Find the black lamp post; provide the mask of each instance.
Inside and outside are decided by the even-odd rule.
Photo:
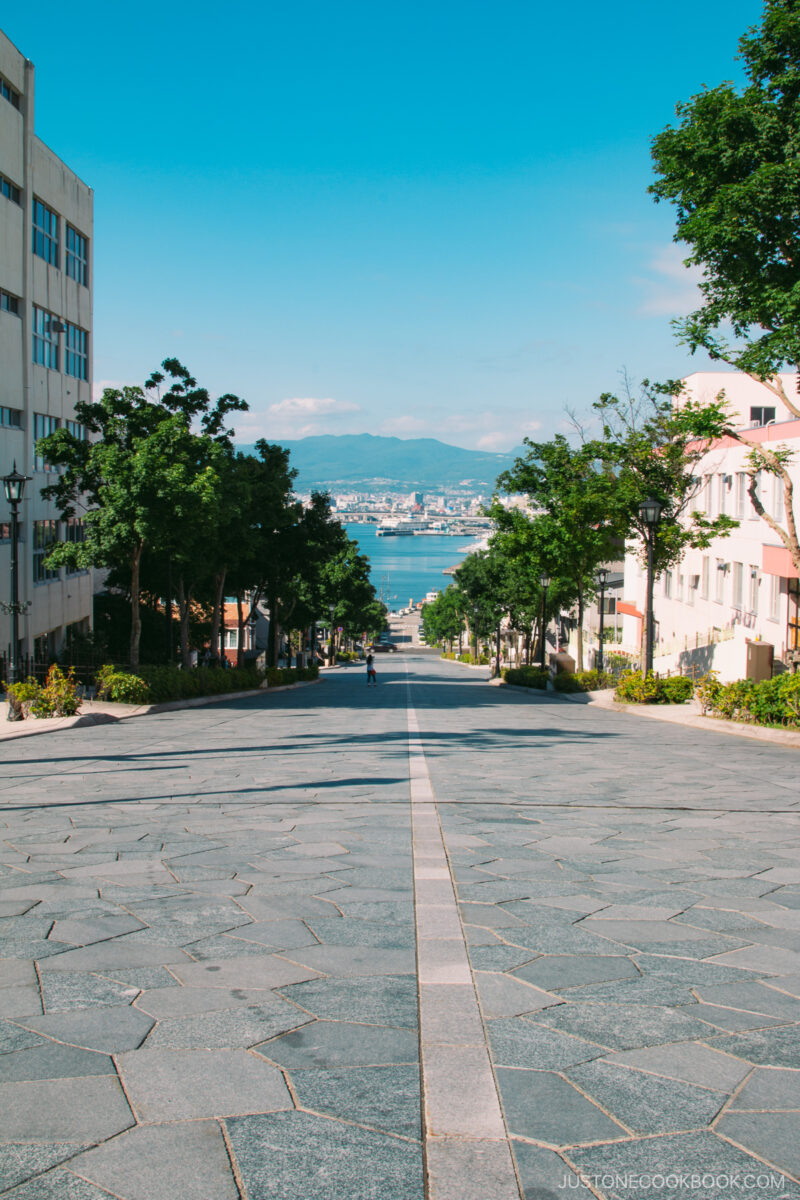
[[[476,664],[478,660],[478,624],[479,606],[476,602],[473,607],[474,655]]]
[[[31,478],[18,473],[15,461],[12,473],[3,478],[5,497],[11,508],[11,596],[10,611],[12,619],[12,629],[9,670],[9,683],[18,682],[19,674],[19,616],[22,609],[19,598],[19,532],[18,509],[23,497],[25,483]],[[9,702],[8,719],[15,720],[21,717]]]
[[[653,559],[655,532],[661,517],[663,506],[657,499],[649,498],[639,505],[639,513],[640,519],[647,530],[647,593],[646,608],[645,675],[652,672],[653,666],[654,625],[653,608],[653,586],[654,582]]]
[[[599,647],[596,665],[598,672],[602,674],[604,665],[603,656],[604,646],[603,642],[604,634],[604,599],[605,587],[608,576],[608,570],[605,568],[600,568],[597,573],[597,579],[600,589],[599,622]]]
[[[546,669],[546,634],[547,622],[546,617],[547,607],[547,592],[551,582],[550,574],[545,573],[540,574],[540,583],[542,590],[542,606],[541,639],[540,664],[542,670]]]

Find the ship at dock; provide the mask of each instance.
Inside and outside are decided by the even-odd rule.
[[[423,536],[446,535],[450,533],[449,523],[442,521],[434,521],[416,520],[412,518],[402,518],[398,520],[384,519],[376,527],[376,536],[380,537],[395,536]]]

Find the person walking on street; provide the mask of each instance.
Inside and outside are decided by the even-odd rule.
[[[374,662],[374,658],[372,654],[368,654],[366,661],[367,669],[367,687],[371,684],[377,685],[377,677]]]

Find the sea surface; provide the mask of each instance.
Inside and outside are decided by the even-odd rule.
[[[360,551],[370,558],[370,577],[378,595],[390,610],[396,610],[423,599],[428,591],[435,589],[444,590],[452,580],[451,576],[443,574],[443,568],[458,565],[465,557],[467,547],[474,543],[474,539],[442,535],[387,537],[376,537],[375,525],[347,524],[345,528],[349,537],[359,543]]]

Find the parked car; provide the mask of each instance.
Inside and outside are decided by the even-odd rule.
[[[374,642],[368,647],[368,651],[373,653],[378,652],[396,653],[398,649],[397,645],[387,640],[380,639],[376,642]]]

